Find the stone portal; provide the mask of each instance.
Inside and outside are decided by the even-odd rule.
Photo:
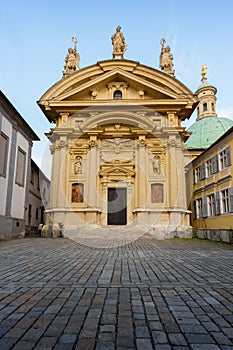
[[[127,223],[127,189],[125,188],[108,188],[108,219],[107,221],[108,225],[126,225]]]

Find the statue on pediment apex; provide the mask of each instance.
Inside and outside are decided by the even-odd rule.
[[[123,33],[121,33],[121,28],[118,24],[118,26],[116,29],[116,33],[112,36],[111,41],[112,39],[113,49],[113,58],[120,59],[122,59],[127,47]]]

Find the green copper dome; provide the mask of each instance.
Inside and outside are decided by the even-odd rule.
[[[209,116],[196,121],[196,122],[189,127],[187,131],[192,132],[191,136],[189,138],[186,143],[188,149],[206,149],[212,144],[221,136],[231,127],[233,126],[233,120],[226,118],[213,116]]]
[[[199,86],[196,91],[197,93],[200,89],[205,88],[210,88],[208,87],[213,88],[217,91],[217,89],[211,84],[207,81],[206,82],[202,82]]]

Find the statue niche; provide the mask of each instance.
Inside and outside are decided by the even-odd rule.
[[[81,156],[77,156],[75,160],[74,167],[74,173],[77,174],[81,174],[82,172],[82,158]]]
[[[154,155],[152,164],[153,168],[153,172],[158,174],[159,176],[161,169],[161,165],[160,158],[159,156],[155,156]]]

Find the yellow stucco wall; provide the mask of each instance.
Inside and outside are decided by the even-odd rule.
[[[191,223],[193,227],[198,228],[213,229],[211,228],[222,229],[229,229],[233,228],[233,181],[232,177],[233,171],[233,131],[232,128],[227,132],[208,149],[188,165],[187,186],[189,193],[189,206],[192,212],[191,219]],[[217,157],[218,167],[217,171],[208,175],[207,162],[215,157]],[[209,196],[214,195],[214,215],[211,215],[211,211],[209,201]],[[224,200],[224,190],[228,194],[228,198]],[[198,207],[198,201],[202,200],[202,208]],[[228,159],[222,160],[224,151]],[[201,174],[203,170],[200,169],[204,167],[205,177]]]

